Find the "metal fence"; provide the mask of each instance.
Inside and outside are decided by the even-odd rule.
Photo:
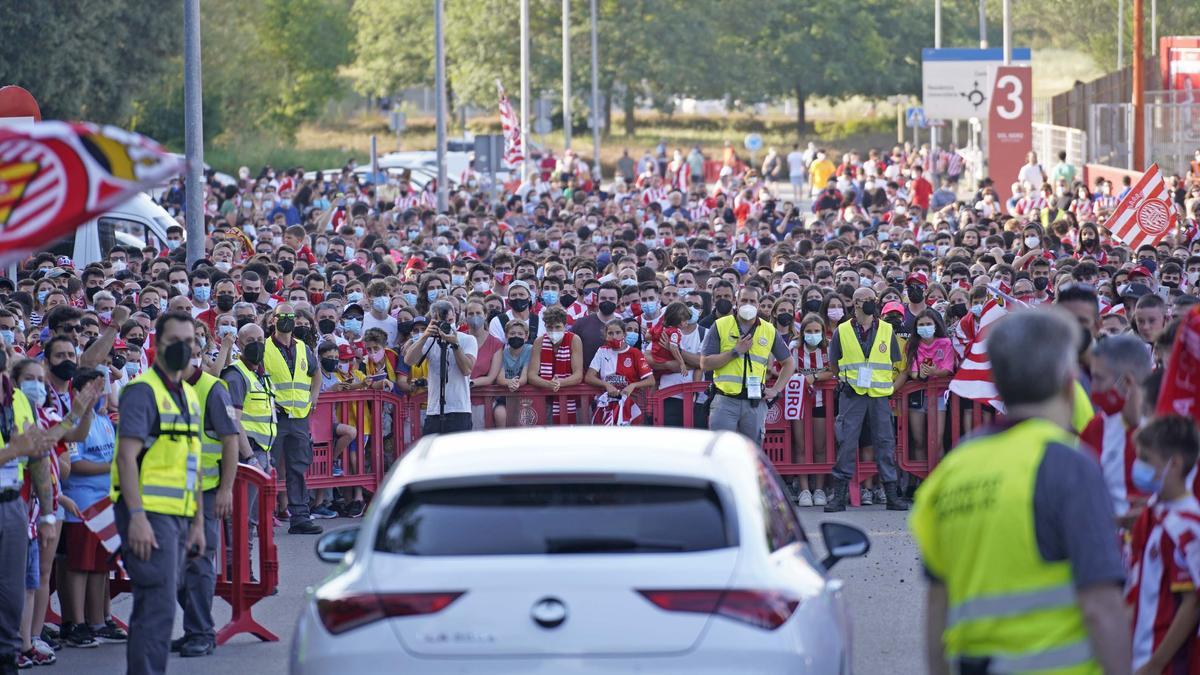
[[[1087,162],[1087,142],[1088,136],[1083,130],[1035,122],[1032,126],[1032,150],[1037,153],[1040,162],[1047,166],[1057,163],[1058,152],[1066,152],[1066,161],[1073,166],[1081,167]]]
[[[1127,103],[1096,103],[1089,107],[1087,134],[1089,140],[1088,151],[1088,162],[1130,169],[1132,161],[1132,146],[1130,132],[1132,126],[1132,106]]]
[[[1147,166],[1154,161],[1168,174],[1176,173],[1183,175],[1194,152],[1200,148],[1200,102],[1173,102],[1161,92],[1148,92],[1150,100],[1145,104],[1144,133]],[[1133,111],[1130,103],[1092,104],[1089,111],[1087,161],[1133,170],[1141,170],[1146,167],[1133,167],[1131,131],[1133,124]]]

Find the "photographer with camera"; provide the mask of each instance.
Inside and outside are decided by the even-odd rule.
[[[478,345],[476,339],[470,334],[457,331],[454,305],[446,301],[436,301],[430,307],[428,325],[418,338],[407,347],[404,354],[405,363],[415,367],[428,359],[428,396],[427,411],[422,430],[423,435],[467,431],[472,428],[470,393],[470,375],[475,363]]]

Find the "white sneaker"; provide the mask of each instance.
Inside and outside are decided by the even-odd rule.
[[[53,649],[39,637],[34,637],[31,641],[33,649],[35,650],[44,656],[50,656],[54,654]]]
[[[887,501],[886,498],[886,494],[884,489],[882,485],[875,487],[874,494],[874,499],[875,503],[882,505],[886,505]]]
[[[812,493],[808,490],[802,490],[797,499],[797,505],[801,507],[810,507],[814,505],[814,501]]]
[[[827,498],[825,493],[823,489],[817,489],[813,494],[813,504],[816,506],[825,506],[827,502]]]
[[[860,494],[861,505],[866,506],[873,505],[874,503],[873,494],[871,489],[865,487],[861,489]]]

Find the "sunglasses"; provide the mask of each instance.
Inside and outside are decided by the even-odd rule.
[[[291,314],[278,314],[276,317],[277,320],[282,319],[295,319],[297,315],[293,313]]]

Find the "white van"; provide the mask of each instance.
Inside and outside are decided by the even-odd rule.
[[[168,227],[179,224],[169,213],[144,193],[138,193],[135,197],[105,212],[81,225],[76,231],[60,239],[48,248],[56,256],[64,255],[73,259],[76,269],[81,269],[91,263],[105,259],[112,247],[118,244],[142,248],[149,246],[159,251],[166,247],[166,231]]]

